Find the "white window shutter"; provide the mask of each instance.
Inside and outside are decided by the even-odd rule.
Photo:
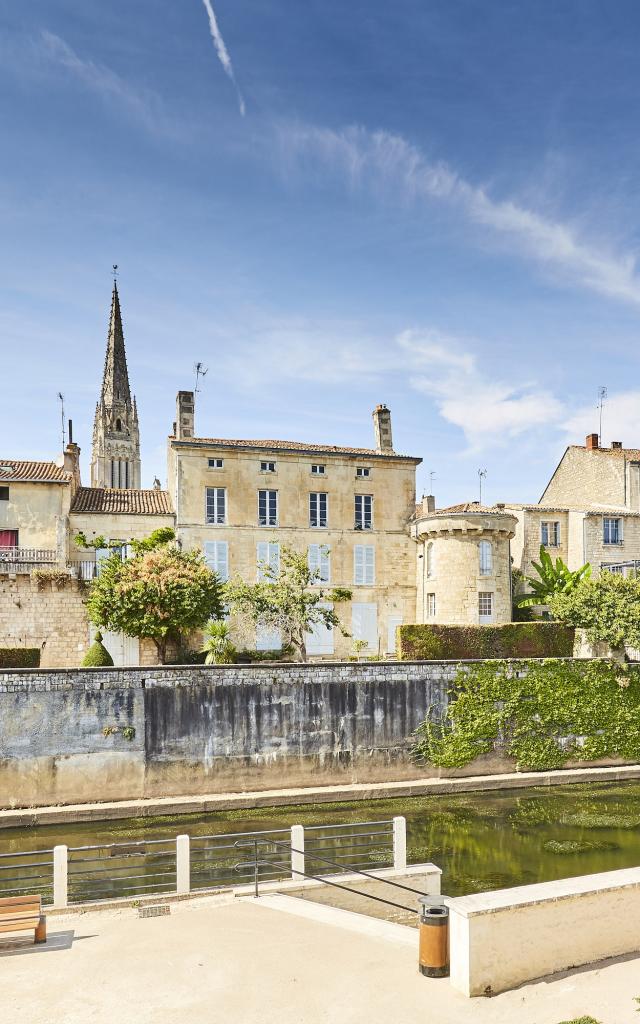
[[[374,547],[369,545],[364,548],[365,563],[364,561],[364,582],[369,585],[373,585],[375,581],[375,551]]]
[[[356,585],[360,585],[364,583],[364,549],[362,545],[354,545],[354,582]]]
[[[278,542],[269,543],[269,552],[268,559],[270,567],[275,574],[278,574],[280,570],[280,546]]]
[[[320,545],[314,544],[308,546],[308,565],[310,572],[314,573],[320,570]]]
[[[264,570],[265,564],[267,564],[269,560],[269,546],[268,542],[259,542],[257,545],[257,580],[264,580]]]
[[[327,545],[320,545],[319,557],[320,573],[320,578],[321,582],[328,583],[330,582],[330,551]]]

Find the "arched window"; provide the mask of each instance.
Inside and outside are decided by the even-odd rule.
[[[121,420],[118,418],[116,421],[116,431],[121,431],[122,427],[121,424]]]
[[[484,540],[479,542],[479,570],[481,576],[487,576],[492,574],[493,570],[493,554],[491,542]]]
[[[426,547],[426,573],[427,577],[432,577],[434,573],[434,547],[433,542],[429,542]]]

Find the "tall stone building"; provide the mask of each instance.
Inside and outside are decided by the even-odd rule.
[[[141,485],[140,441],[136,398],[131,396],[117,283],[114,279],[107,345],[101,393],[96,408],[93,433],[91,471],[91,488],[139,489]]]

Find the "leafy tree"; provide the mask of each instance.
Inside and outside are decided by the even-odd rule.
[[[123,561],[117,552],[102,562],[100,576],[92,582],[87,604],[90,619],[95,625],[134,637],[151,639],[155,643],[161,663],[165,663],[168,641],[179,641],[181,634],[203,627],[210,618],[220,618],[223,613],[221,585],[217,576],[205,563],[203,555],[196,551],[181,551],[174,543],[163,543]]]
[[[540,563],[532,562],[538,577],[526,576],[524,578],[530,588],[530,592],[516,598],[516,603],[519,608],[525,608],[537,605],[547,605],[555,595],[570,593],[575,590],[582,581],[589,578],[591,574],[591,567],[588,563],[574,571],[570,570],[559,556],[554,563],[546,548],[541,544],[540,549]]]
[[[230,638],[230,630],[228,624],[223,620],[211,620],[205,627],[203,642],[201,653],[206,653],[205,664],[231,664],[235,662],[237,657],[237,650]]]
[[[343,636],[349,636],[334,609],[324,606],[327,601],[334,604],[350,600],[351,591],[338,587],[328,591],[317,585],[321,582],[321,572],[310,569],[306,555],[286,546],[281,551],[279,570],[275,570],[270,564],[260,563],[261,572],[264,578],[256,583],[250,584],[240,579],[233,580],[225,585],[225,599],[232,612],[246,616],[257,626],[279,631],[284,646],[291,645],[301,660],[306,660],[305,635],[318,624],[339,629]]]
[[[556,595],[550,601],[551,610],[555,617],[584,630],[591,643],[606,643],[617,655],[624,655],[625,644],[635,648],[640,647],[640,579],[635,575],[627,578],[604,570],[599,576],[583,580],[574,590]]]

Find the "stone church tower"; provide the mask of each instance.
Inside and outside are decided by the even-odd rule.
[[[135,397],[131,397],[117,284],[114,279],[107,346],[101,394],[95,412],[90,473],[92,488],[140,489],[141,485],[140,445],[138,417]]]

